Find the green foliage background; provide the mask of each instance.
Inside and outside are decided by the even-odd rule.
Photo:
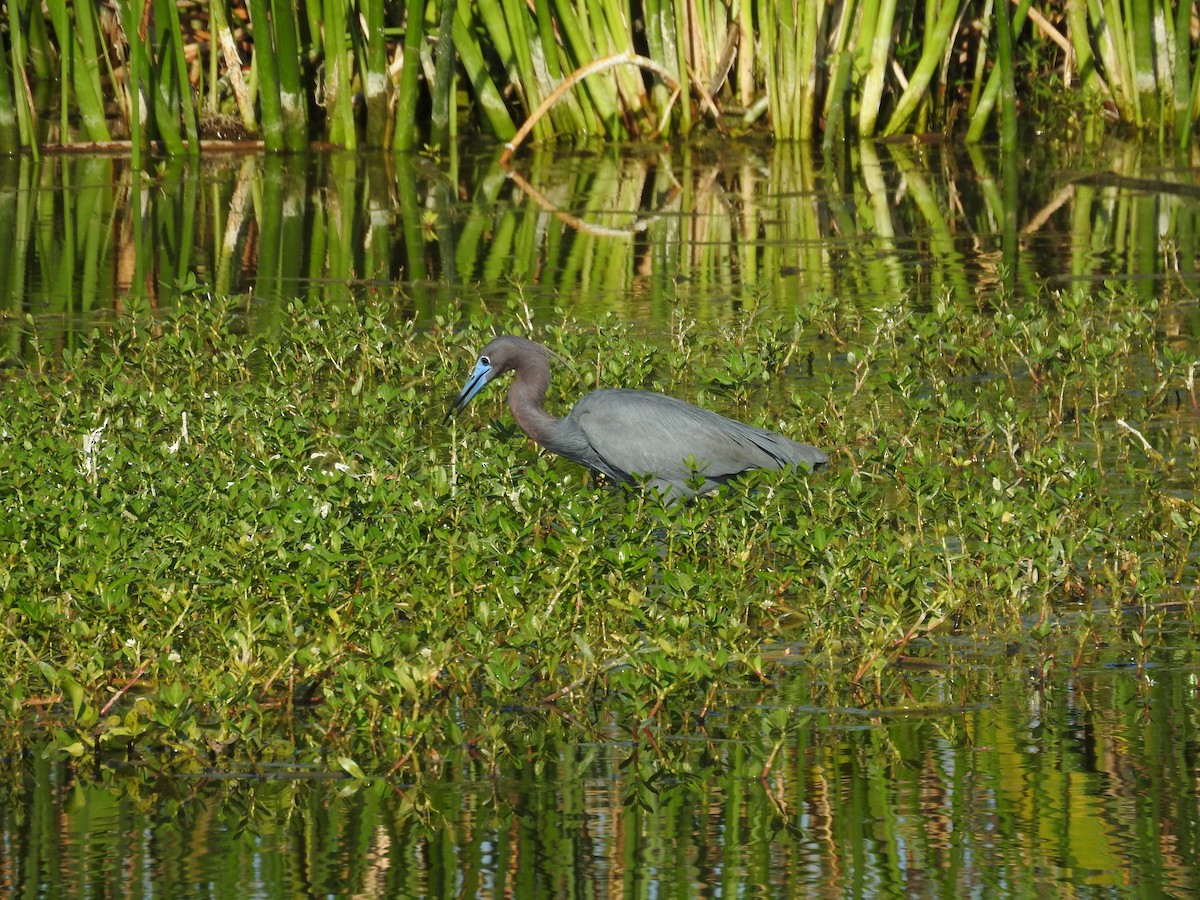
[[[136,151],[198,152],[200,139],[259,137],[269,150],[297,150],[325,141],[346,148],[444,146],[477,131],[508,142],[588,134],[616,139],[687,135],[699,127],[732,134],[765,126],[777,139],[822,140],[937,132],[1015,142],[1018,115],[1048,104],[1060,115],[1067,109],[1078,132],[1096,135],[1117,124],[1182,145],[1188,142],[1200,111],[1200,78],[1196,77],[1198,6],[1164,0],[1062,0],[1041,5],[993,0],[831,0],[809,4],[772,0],[567,0],[521,3],[510,0],[314,0],[310,2],[121,0],[111,5],[16,0],[5,23],[6,64],[0,67],[0,151],[129,137]]]

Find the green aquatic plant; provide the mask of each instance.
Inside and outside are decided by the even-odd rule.
[[[1149,648],[1167,608],[1194,588],[1200,514],[1178,479],[1195,470],[1196,442],[1189,429],[1157,414],[1171,390],[1186,398],[1188,363],[1160,349],[1152,325],[1162,311],[1116,289],[1092,305],[1051,294],[1035,305],[967,308],[946,300],[925,311],[876,310],[849,316],[817,297],[787,322],[752,317],[736,330],[710,333],[681,322],[663,336],[646,336],[614,319],[584,326],[564,316],[535,327],[537,337],[572,359],[580,383],[559,377],[547,405],[563,409],[584,387],[638,384],[698,400],[831,449],[829,472],[806,478],[765,471],[678,509],[639,491],[614,491],[568,462],[541,453],[511,423],[500,397],[481,398],[474,418],[438,426],[464,366],[487,339],[530,315],[518,301],[504,316],[405,322],[383,301],[297,300],[266,321],[245,298],[208,296],[160,318],[134,313],[95,330],[78,347],[44,347],[34,321],[26,366],[0,371],[0,397],[10,413],[0,428],[0,626],[11,662],[0,675],[7,740],[77,755],[172,751],[181,767],[233,753],[258,760],[300,751],[345,758],[370,775],[392,765],[415,776],[435,766],[444,746],[467,744],[494,762],[521,753],[506,723],[515,712],[583,735],[607,716],[624,728],[691,729],[732,690],[775,685],[787,666],[815,665],[861,701],[887,696],[893,664],[915,652],[946,659],[964,637],[1034,648],[1065,641],[1060,660],[1098,639]],[[763,744],[767,757],[783,733],[773,725]],[[1133,608],[1146,625],[1122,631]]]
[[[1200,109],[1191,32],[1194,3],[1060,3],[931,2],[921,6],[839,0],[803,6],[767,0],[628,4],[582,0],[547,3],[347,0],[148,3],[101,7],[16,2],[7,23],[9,54],[0,70],[0,145],[7,150],[125,138],[137,164],[156,148],[177,156],[198,154],[201,142],[259,138],[268,151],[296,152],[322,140],[352,151],[368,146],[408,152],[425,144],[445,148],[472,129],[506,142],[506,159],[529,133],[539,140],[591,134],[613,139],[687,136],[702,127],[725,136],[765,123],[779,140],[807,142],[823,130],[827,152],[854,131],[863,136],[950,132],[965,121],[969,143],[995,135],[1008,150],[1015,146],[1018,103],[1051,123],[1077,111],[1087,134],[1101,133],[1112,120],[1185,146]],[[38,117],[49,106],[53,123]]]

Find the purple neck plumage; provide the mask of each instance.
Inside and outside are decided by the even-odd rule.
[[[539,444],[550,449],[554,449],[557,427],[562,420],[547,413],[543,407],[550,380],[550,368],[547,361],[531,354],[524,361],[525,365],[516,371],[514,380],[509,389],[508,398],[510,409],[516,421],[523,431]]]

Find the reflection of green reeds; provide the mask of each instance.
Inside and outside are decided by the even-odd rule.
[[[555,152],[537,147],[508,173],[495,162],[473,159],[453,175],[420,155],[319,155],[310,167],[283,158],[246,156],[200,174],[182,158],[162,164],[152,191],[123,163],[56,154],[9,170],[16,188],[0,199],[0,218],[14,237],[12,257],[0,257],[0,282],[20,310],[73,313],[119,309],[129,291],[156,307],[174,305],[177,289],[254,293],[257,310],[278,309],[291,297],[336,293],[347,299],[394,282],[421,318],[447,313],[442,297],[477,290],[484,303],[525,284],[537,311],[573,304],[583,316],[607,310],[660,323],[682,314],[704,323],[724,322],[751,308],[789,309],[823,296],[866,308],[928,303],[935,296],[968,306],[1002,288],[1033,295],[1043,278],[1027,247],[1049,241],[1070,265],[1077,287],[1111,274],[1127,274],[1145,290],[1163,290],[1164,248],[1177,248],[1178,267],[1189,275],[1196,223],[1186,195],[1140,189],[1143,198],[1111,185],[1065,184],[1044,215],[1023,220],[1030,198],[1019,195],[1019,173],[1006,166],[1011,156],[973,147],[970,157],[951,157],[947,148],[863,143],[819,167],[811,144],[794,141],[769,154],[738,148],[683,147],[677,154],[580,154],[567,166]],[[1130,156],[1110,162],[1117,171],[1138,172],[1138,158]]]

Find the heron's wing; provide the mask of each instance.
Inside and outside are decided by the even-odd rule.
[[[747,425],[664,395],[632,390],[600,390],[580,399],[569,417],[585,439],[591,450],[614,470],[685,488],[700,476],[704,491],[727,479],[753,468],[778,469],[789,465],[806,464],[811,468],[823,464],[827,458],[817,448],[795,442],[775,433]]]

